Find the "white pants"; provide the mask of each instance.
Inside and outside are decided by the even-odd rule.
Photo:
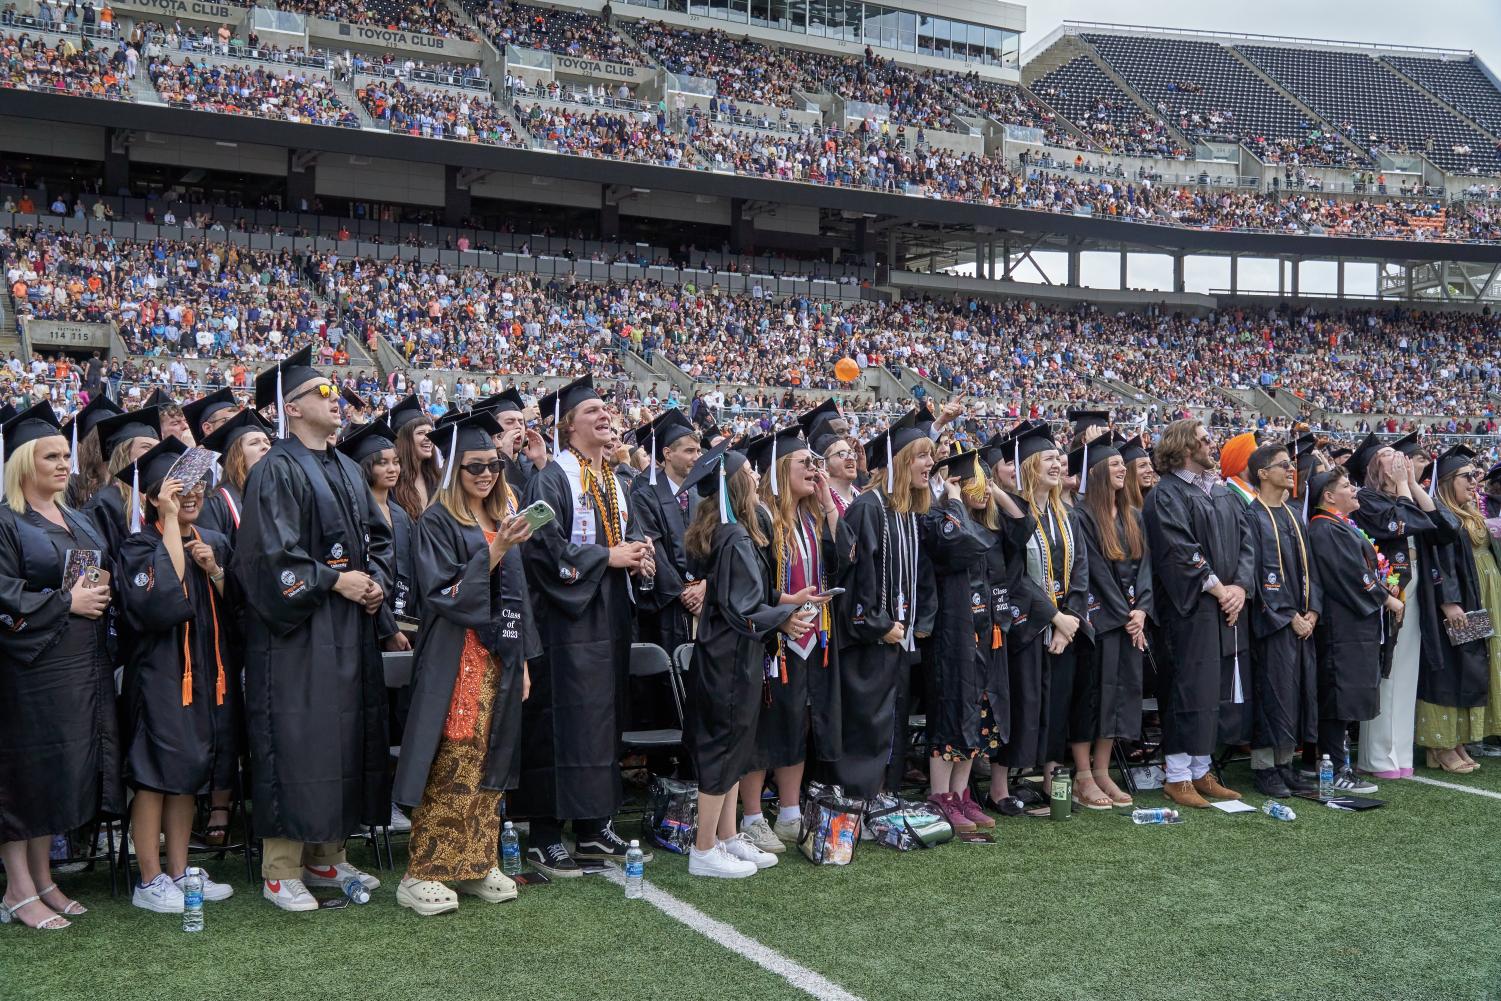
[[[1170,783],[1197,780],[1204,777],[1210,770],[1213,758],[1209,755],[1191,755],[1184,753],[1173,753],[1165,756],[1165,781]]]
[[[1415,714],[1421,650],[1421,625],[1414,581],[1406,597],[1403,623],[1398,633],[1390,676],[1380,682],[1380,711],[1376,719],[1360,724],[1358,768],[1365,772],[1386,774],[1412,770],[1415,726]]]

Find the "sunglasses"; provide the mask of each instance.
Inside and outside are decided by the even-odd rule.
[[[316,394],[325,400],[334,396],[336,392],[335,388],[330,384],[325,383],[315,386],[303,391],[288,399],[288,402],[292,402],[304,396],[311,394]]]
[[[1269,463],[1266,468],[1273,468],[1291,471],[1294,468],[1293,463],[1289,460],[1282,460],[1274,463]]]
[[[487,461],[474,461],[460,465],[459,468],[472,476],[478,477],[488,472],[494,474],[499,473],[502,467],[502,461],[498,459]]]
[[[1482,479],[1484,475],[1476,470],[1462,473],[1456,475],[1461,478],[1473,483]]]

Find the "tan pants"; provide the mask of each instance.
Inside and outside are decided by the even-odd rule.
[[[346,861],[344,842],[324,843],[307,843],[281,838],[265,838],[263,842],[262,878],[268,880],[302,879],[302,867],[315,865],[322,867],[334,866]]]

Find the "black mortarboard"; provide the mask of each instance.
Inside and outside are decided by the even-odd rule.
[[[627,434],[627,437],[648,451],[654,460],[660,459],[663,450],[681,438],[697,434],[697,429],[683,411],[677,408],[671,408],[666,410],[651,421]]]
[[[494,436],[502,433],[502,429],[488,411],[469,414],[435,428],[429,436],[436,453],[441,459],[444,469],[443,487],[451,482],[454,466],[465,451],[495,451]]]
[[[391,408],[387,416],[387,420],[392,430],[399,433],[405,426],[417,420],[424,419],[431,419],[430,415],[424,409],[420,400],[416,395],[412,394],[408,396]]]
[[[780,493],[776,465],[781,457],[809,447],[802,435],[801,425],[794,425],[760,437],[746,446],[746,454],[761,475],[770,474],[772,495],[777,497]]]
[[[805,438],[810,441],[819,434],[828,433],[829,429],[825,425],[830,421],[843,419],[838,407],[833,398],[829,398],[811,410],[799,416],[797,422]]]
[[[71,451],[71,470],[75,475],[79,472],[79,461],[80,443],[99,422],[111,416],[118,415],[125,411],[101,393],[96,396],[68,422],[63,425],[63,434],[70,439]]]
[[[957,452],[936,461],[933,468],[936,474],[945,469],[949,470],[948,476],[958,476],[964,479],[972,479],[981,476],[986,462],[981,450],[974,449]]]
[[[719,512],[721,524],[733,523],[736,519],[729,497],[727,482],[749,460],[744,452],[731,448],[728,438],[703,453],[694,465],[678,490],[679,494],[694,488],[702,499],[718,495]]]
[[[1478,454],[1466,445],[1458,444],[1451,447],[1440,455],[1437,461],[1437,479],[1441,480],[1452,475],[1465,466],[1472,465]]]
[[[887,472],[887,490],[893,489],[894,472],[891,468],[891,460],[906,447],[927,437],[931,422],[931,413],[925,405],[921,405],[893,422],[889,427],[872,438],[865,446],[868,469],[873,470],[885,468]]]
[[[274,431],[273,426],[255,410],[247,408],[228,420],[200,442],[203,447],[225,456],[234,441],[248,433],[259,431],[270,436]]]
[[[336,445],[337,449],[359,463],[371,455],[395,447],[395,433],[384,419],[379,419],[354,428]]]
[[[1491,466],[1487,471],[1484,478],[1486,482],[1493,483],[1501,479],[1501,461],[1496,464]]]
[[[98,421],[95,425],[103,455],[107,460],[122,442],[138,437],[147,437],[160,441],[160,411],[155,405],[138,410],[111,416]]]
[[[1423,451],[1420,446],[1418,433],[1414,431],[1406,434],[1390,443],[1395,450],[1410,458],[1420,455]]]
[[[1339,467],[1313,474],[1309,482],[1309,489],[1305,497],[1306,507],[1314,510],[1321,503],[1323,495],[1330,485],[1339,475]]]
[[[555,429],[562,417],[584,402],[601,398],[594,388],[592,374],[587,374],[562,386],[541,398],[538,405],[542,420],[553,420]]]
[[[0,424],[4,424],[17,414],[15,406],[8,402],[0,402]]]
[[[525,410],[525,402],[519,391],[513,386],[503,391],[492,395],[476,403],[471,412],[479,412],[483,411],[495,414],[513,411],[519,412]]]
[[[278,417],[278,436],[283,435],[285,427],[285,394],[322,375],[312,367],[312,349],[310,344],[256,375],[254,382],[254,404],[257,410],[276,405]]]
[[[168,410],[181,407],[167,392],[157,386],[145,402],[145,407],[156,407],[162,410]]]
[[[1370,433],[1355,447],[1345,466],[1353,481],[1359,486],[1364,486],[1369,464],[1382,447],[1382,443],[1374,433]]]
[[[148,494],[165,479],[180,456],[188,451],[190,447],[174,436],[167,436],[134,462],[127,465],[115,474],[115,478],[137,490],[145,490]]]
[[[197,400],[183,405],[182,410],[196,441],[204,438],[203,424],[212,416],[225,409],[238,409],[238,404],[232,391],[227,387],[223,387]]]
[[[1019,463],[1032,455],[1049,450],[1057,450],[1058,446],[1048,426],[1041,422],[1035,422],[1014,433],[1007,444],[1012,452],[1015,462]]]
[[[1085,473],[1086,458],[1090,469],[1100,462],[1121,454],[1118,448],[1108,441],[1096,440],[1073,450],[1069,453],[1067,470],[1069,475],[1082,477]]]
[[[6,454],[29,442],[61,434],[61,428],[50,402],[44,400],[17,414],[12,406],[12,416],[0,426],[0,466],[3,466]]]
[[[1069,408],[1066,413],[1066,418],[1072,425],[1073,434],[1077,436],[1094,427],[1107,427],[1110,420],[1110,411],[1106,409]]]
[[[1141,458],[1149,458],[1149,449],[1142,435],[1138,435],[1116,443],[1116,447],[1124,460],[1129,464]]]
[[[1350,456],[1354,450],[1346,446],[1340,446],[1332,449],[1328,453],[1331,459],[1335,461],[1343,457]]]

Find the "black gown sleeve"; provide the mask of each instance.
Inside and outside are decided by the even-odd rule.
[[[1318,568],[1326,604],[1333,603],[1343,606],[1360,618],[1368,617],[1384,606],[1387,593],[1364,557],[1362,540],[1353,532],[1316,518],[1309,530],[1312,561]]]
[[[529,579],[534,587],[571,617],[580,617],[596,597],[609,569],[609,548],[599,544],[574,544],[570,540],[574,510],[567,475],[553,463],[534,474],[528,486],[526,506],[544,499],[557,515],[554,519],[534,532],[523,548]]]
[[[1163,484],[1151,492],[1144,512],[1150,547],[1154,555],[1155,569],[1161,592],[1160,598],[1168,602],[1179,616],[1187,617],[1196,610],[1205,582],[1213,572],[1200,544],[1190,535],[1191,513],[1181,490],[1168,486],[1165,478]]]
[[[661,503],[647,477],[639,478],[628,497],[631,525],[644,537],[654,541],[655,581],[653,589],[637,594],[638,607],[646,611],[662,611],[680,598],[684,587],[684,582],[663,541],[671,533],[662,512]]]
[[[446,619],[466,629],[480,629],[491,625],[492,611],[488,546],[471,553],[453,517],[438,505],[424,513],[416,527],[417,583],[429,615]]]
[[[1127,515],[1137,519],[1143,541],[1142,555],[1137,568],[1135,610],[1143,611],[1149,620],[1156,621],[1156,598],[1153,582],[1153,563],[1151,547],[1148,542],[1144,525],[1139,511],[1132,511]]]
[[[272,454],[260,460],[247,482],[245,514],[237,539],[233,567],[237,581],[261,620],[276,634],[284,635],[299,627],[327,601],[340,575],[305,550],[301,536],[304,495],[309,489],[298,470],[294,475],[292,459]]]
[[[721,610],[724,620],[734,631],[752,639],[765,641],[797,611],[798,606],[787,604],[769,605],[764,602],[767,592],[755,546],[741,526],[723,526],[719,538],[719,552],[713,567],[713,575],[707,590],[709,597]]]
[[[60,640],[70,618],[71,600],[69,593],[61,589],[44,592],[33,588],[26,576],[19,537],[14,522],[15,514],[0,504],[0,630],[6,658],[28,666]]]
[[[151,529],[130,535],[122,544],[119,559],[119,573],[112,578],[127,628],[143,634],[163,633],[193,619],[196,612],[174,567],[162,537]],[[193,565],[184,551],[184,570]]]
[[[1072,557],[1068,590],[1063,603],[1064,609],[1070,614],[1078,618],[1085,636],[1092,636],[1093,631],[1088,622],[1088,598],[1089,576],[1088,549],[1078,515],[1071,510],[1067,514],[1070,530],[1073,536]]]

